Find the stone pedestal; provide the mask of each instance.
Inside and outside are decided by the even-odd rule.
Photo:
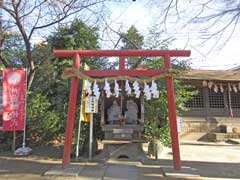
[[[101,127],[104,132],[104,139],[107,140],[134,140],[141,139],[143,129],[143,125],[126,125],[122,126],[118,125],[105,125]]]
[[[145,158],[145,155],[142,149],[142,144],[140,143],[121,143],[119,144],[104,144],[104,148],[103,152],[107,158],[107,159],[112,160],[122,160],[141,161],[144,156]]]

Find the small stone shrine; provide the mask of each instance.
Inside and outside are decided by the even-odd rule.
[[[122,114],[121,110],[119,105],[118,105],[116,100],[114,100],[113,103],[110,108],[107,109],[108,122],[111,124],[118,124],[119,122],[120,115]]]
[[[137,124],[138,120],[138,107],[136,103],[132,100],[128,100],[127,103],[127,111],[125,111],[125,120],[126,124]]]
[[[105,96],[102,96],[101,111],[101,121],[102,129],[104,132],[104,140],[107,141],[125,140],[130,141],[138,141],[142,139],[142,135],[144,122],[144,98],[142,94],[138,99],[133,95],[127,95],[125,91],[120,91],[118,98],[114,96],[109,97]],[[124,81],[117,82],[121,85],[124,85]],[[121,86],[122,90],[125,86]]]

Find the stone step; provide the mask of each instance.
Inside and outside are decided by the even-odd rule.
[[[177,171],[172,168],[174,167],[162,167],[163,173],[165,177],[173,178],[186,179],[195,179],[193,180],[203,179],[200,176],[199,172],[197,172],[197,170],[190,167],[182,167],[181,170]]]
[[[234,139],[232,138],[227,141],[230,142],[234,144],[240,144],[240,139]]]
[[[69,165],[65,168],[62,167],[62,165],[58,165],[53,167],[52,168],[43,174],[46,176],[71,176],[76,177],[80,175],[78,174],[80,174],[84,167],[84,164],[83,166],[77,165]]]
[[[113,165],[109,165],[105,173],[104,180],[125,180],[129,179],[134,180],[138,180],[138,170],[135,166],[131,166]]]
[[[131,140],[102,140],[101,142],[104,144],[123,144],[138,143],[145,143],[148,141],[144,139],[133,139]]]

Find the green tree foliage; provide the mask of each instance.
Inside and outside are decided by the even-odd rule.
[[[145,123],[144,130],[144,137],[150,141],[154,142],[156,140],[160,140],[163,145],[167,147],[171,146],[170,131],[170,129],[168,125],[167,125],[160,127],[158,121],[148,121]]]
[[[159,139],[162,143],[162,144],[169,147],[171,143],[168,118],[168,103],[166,87],[166,83],[164,78],[163,78],[156,81],[160,95],[158,99],[153,99],[149,101],[145,101],[144,105],[145,109],[145,118],[144,135],[147,139],[151,141],[155,139]],[[173,82],[174,84],[175,99],[177,116],[180,116],[182,112],[186,110],[184,105],[187,100],[190,99],[193,94],[193,92],[186,89],[181,83],[178,79],[174,78]],[[149,36],[147,38],[148,41],[144,44],[147,49],[168,49],[168,45],[174,40],[172,39],[161,39],[159,33],[153,28],[150,32]],[[145,58],[142,62],[147,69],[151,69],[158,70],[164,69],[164,65],[163,58],[156,57],[154,58]],[[171,61],[172,68],[179,71],[179,72],[183,71],[187,71],[189,68],[187,61],[179,61],[175,59]]]
[[[9,33],[10,34],[6,34],[5,37],[3,44],[2,58],[4,62],[4,66],[7,67],[19,68],[20,67],[25,67],[26,63],[25,47],[24,44],[23,40],[21,36],[17,34],[13,34]]]
[[[94,27],[89,27],[80,20],[74,20],[70,26],[66,26],[66,25],[61,27],[52,35],[48,37],[48,42],[52,48],[53,49],[64,49],[69,50],[74,49],[78,49],[82,50],[87,49],[97,49],[99,48],[98,41],[99,37],[98,33],[98,29]],[[86,58],[82,58],[81,61],[81,67],[83,67],[83,64],[86,63],[90,66],[91,69],[98,69],[105,66],[106,64],[106,59]],[[61,59],[56,59],[57,61],[61,61],[61,68],[64,64],[64,68],[72,63],[72,60],[66,59]]]
[[[97,49],[98,47],[98,37],[97,28],[95,28],[87,27],[82,21],[76,20],[69,26],[64,26],[59,28],[53,35],[48,38],[48,42],[51,43],[54,49],[69,49],[67,50],[74,49]]]
[[[132,25],[127,31],[126,33],[121,33],[121,35],[123,46],[122,48],[125,49],[141,49],[144,44],[144,38],[138,31],[135,26]]]
[[[174,41],[175,39],[172,37],[164,38],[164,34],[165,32],[164,30],[160,30],[158,25],[156,24],[150,28],[150,29],[148,34],[145,39],[144,43],[144,47],[147,49],[159,49],[163,50],[168,49],[169,45],[171,45]]]
[[[138,49],[142,49],[142,48],[144,44],[144,38],[138,31],[135,26],[131,26],[127,31],[126,33],[122,33],[120,34],[122,41],[123,45],[122,49],[130,50],[131,49],[135,50]],[[143,60],[143,58],[137,57],[128,57],[126,62],[129,69],[132,69],[137,67]]]
[[[176,105],[177,115],[180,115],[182,111],[185,111],[186,109],[183,104],[193,95],[193,91],[188,91],[181,83],[181,81],[175,78],[174,77],[173,83],[174,81],[175,101]],[[153,103],[158,103],[162,105],[162,107],[156,105],[156,108],[159,108],[159,111],[156,112],[160,112],[158,119],[167,119],[168,114],[167,111],[167,95],[165,83],[165,79],[164,78],[157,81],[158,87],[160,91],[160,98],[155,100],[148,101],[146,102]],[[148,69],[152,69],[157,70],[164,69],[164,63],[162,58],[155,57],[157,58],[146,59],[145,61],[145,65]],[[178,63],[178,61],[173,61],[177,63],[173,64],[172,62],[172,68],[178,71],[178,73],[189,70],[189,67],[187,63],[183,61],[180,62],[182,63]],[[155,105],[151,104],[150,107]]]
[[[161,79],[157,81],[158,88],[160,92],[160,98],[156,99],[152,99],[151,101],[145,101],[145,121],[147,122],[145,125],[145,137],[150,140],[156,138],[160,139],[164,145],[168,145],[170,144],[170,140],[168,119],[168,104],[166,87],[165,83],[165,79]],[[187,100],[190,99],[194,92],[188,90],[183,86],[179,80],[175,79],[174,80],[175,101],[176,105],[176,112],[178,116],[182,114],[180,113],[186,110],[186,109],[184,105]],[[150,69],[163,69],[163,59],[161,58],[154,58],[156,59],[152,59],[146,60],[146,66]],[[186,64],[177,64],[173,65],[174,69],[176,69],[182,71],[187,70],[187,68]]]
[[[28,133],[38,133],[38,136],[46,137],[49,140],[55,136],[60,135],[65,131],[65,124],[68,102],[70,80],[63,80],[61,76],[65,68],[72,66],[72,59],[55,58],[52,54],[53,49],[98,49],[98,38],[97,29],[86,26],[82,21],[76,20],[70,25],[61,27],[49,37],[47,41],[34,47],[33,50],[34,63],[38,69],[35,75],[35,80],[32,85],[32,90],[29,96],[29,106],[37,108],[35,111],[31,108],[28,112],[29,119],[31,126]],[[100,68],[105,63],[103,59],[84,58],[80,60],[82,63],[87,62],[91,69]],[[77,105],[77,114],[79,114],[82,81],[79,81],[79,87]],[[75,127],[79,127],[77,125],[78,115],[77,115]],[[39,122],[45,122],[40,127]],[[83,134],[86,128],[83,125]],[[55,125],[53,129],[51,125]],[[34,130],[38,128],[38,131]]]
[[[36,142],[44,140],[48,140],[52,138],[59,129],[59,118],[55,112],[50,108],[51,104],[45,95],[39,94],[35,94],[33,98],[32,96],[30,103],[29,101],[27,112],[28,122],[27,127],[28,125],[28,131],[32,140]]]

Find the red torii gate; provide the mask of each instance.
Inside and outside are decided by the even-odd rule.
[[[191,52],[192,51],[186,50],[54,50],[54,55],[58,57],[73,57],[73,68],[80,70],[80,57],[119,57],[119,70],[81,70],[82,73],[89,76],[100,77],[126,76],[141,77],[160,75],[165,72],[161,70],[129,70],[125,69],[125,57],[139,56],[142,57],[152,57],[161,56],[164,58],[164,62],[165,70],[171,69],[170,57],[189,57]],[[176,118],[176,109],[174,99],[174,94],[173,77],[168,75],[164,78],[166,78],[166,84],[168,103],[168,113],[169,119],[173,153],[174,169],[179,170],[181,169],[181,165],[178,136]],[[62,165],[64,169],[68,164],[69,166],[71,149],[72,139],[72,134],[75,116],[76,103],[78,88],[78,77],[71,77],[70,91],[68,107],[68,111],[66,125],[65,139],[63,157]]]

